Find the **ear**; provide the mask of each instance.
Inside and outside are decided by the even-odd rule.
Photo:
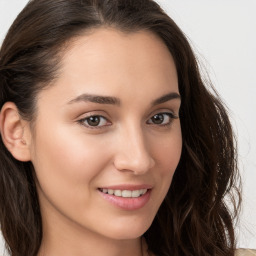
[[[31,133],[30,128],[28,122],[22,119],[15,104],[12,102],[6,102],[3,106],[0,113],[0,129],[1,135],[3,142],[8,150],[13,156],[16,159],[23,162],[30,161],[30,151]]]

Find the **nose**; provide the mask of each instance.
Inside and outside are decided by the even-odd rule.
[[[149,141],[147,141],[146,137],[141,128],[131,125],[127,128],[119,133],[116,143],[117,143],[115,151],[116,150],[114,162],[115,168],[120,171],[128,171],[133,173],[136,175],[141,175],[145,173],[149,170],[154,167],[155,163],[154,159],[150,152],[150,148]]]

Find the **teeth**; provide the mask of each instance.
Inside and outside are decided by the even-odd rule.
[[[134,191],[128,190],[117,190],[107,189],[103,188],[105,189],[100,189],[101,191],[102,192],[106,194],[114,195],[119,197],[130,198],[135,198],[139,197],[143,195],[147,192],[147,189],[133,190]]]
[[[132,197],[132,191],[127,190],[123,190],[125,191],[122,191],[122,197]]]
[[[131,195],[132,193],[132,197],[139,197],[140,196],[140,192],[142,191],[139,190],[134,190],[136,191],[132,191]]]
[[[113,195],[114,194],[114,190],[110,189],[109,190],[108,188],[106,193]]]
[[[119,197],[122,196],[122,191],[120,190],[114,190],[114,195]]]

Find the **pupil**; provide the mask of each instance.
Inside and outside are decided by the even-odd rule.
[[[156,124],[161,124],[164,120],[164,119],[163,115],[159,114],[155,115],[153,118],[153,122]]]
[[[89,117],[88,122],[89,125],[91,126],[95,126],[99,125],[100,121],[100,118],[96,116],[91,116],[93,117]]]

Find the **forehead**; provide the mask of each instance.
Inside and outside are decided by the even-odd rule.
[[[88,30],[85,34],[78,37],[71,41],[67,50],[64,54],[64,58],[67,59],[78,51],[82,51],[86,50],[87,53],[91,53],[96,51],[100,54],[104,53],[105,54],[108,52],[113,58],[113,53],[120,54],[125,52],[123,52],[124,49],[128,56],[129,54],[133,53],[140,54],[136,57],[146,57],[143,54],[149,50],[154,54],[158,55],[160,58],[164,56],[168,53],[169,57],[171,57],[169,51],[167,47],[160,37],[150,31],[146,30],[141,30],[134,32],[125,32],[115,28],[107,27]],[[125,57],[124,53],[122,56]]]
[[[158,36],[148,31],[142,31],[127,33],[114,29],[108,28],[102,28],[94,30],[90,33],[78,38],[70,44],[62,59],[62,74],[64,75],[76,74],[80,72],[88,79],[97,73],[98,78],[111,76],[114,80],[113,74],[117,78],[123,75],[125,79],[128,79],[129,74],[140,80],[143,79],[143,76],[147,75],[148,80],[153,79],[153,82],[156,78],[159,81],[167,76],[174,77],[176,76],[176,68],[172,57],[167,47]]]
[[[67,102],[83,93],[114,96],[119,98],[124,95],[133,97],[149,97],[152,102],[153,98],[172,92],[178,92],[178,84],[175,64],[169,50],[159,37],[148,31],[141,31],[129,33],[125,33],[115,29],[109,28],[100,28],[77,38],[71,42],[67,49],[63,54],[59,76],[54,87],[56,100],[62,95],[66,102]]]

